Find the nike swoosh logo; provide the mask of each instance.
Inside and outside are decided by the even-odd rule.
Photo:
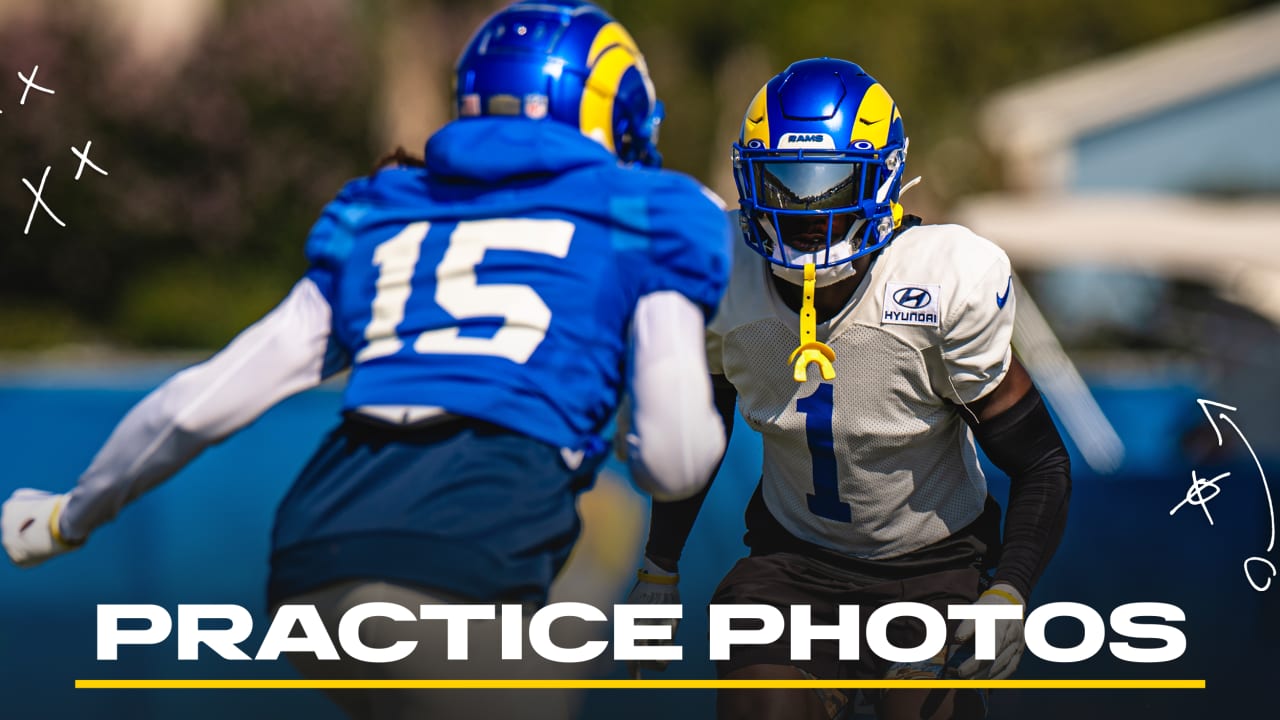
[[[876,120],[870,120],[863,118],[858,118],[859,122],[869,126],[870,125],[878,124],[884,120],[883,118]]]
[[[22,525],[19,530],[19,534],[23,533],[35,523],[35,518],[28,518]]]
[[[996,298],[996,303],[998,308],[1002,309],[1006,303],[1011,291],[1011,282],[1012,278],[1010,275],[1005,290],[1003,294],[997,293]]]

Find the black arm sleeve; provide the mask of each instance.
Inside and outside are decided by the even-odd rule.
[[[1071,486],[1069,457],[1063,442],[1037,389],[1033,385],[1020,400],[1007,410],[983,422],[977,422],[967,417],[977,441],[993,463],[1010,477],[1010,490],[1004,526],[1003,546],[994,581],[1010,583],[1027,599],[1056,549],[1064,532]]]
[[[687,499],[674,502],[653,501],[652,505],[649,534],[646,546],[646,556],[656,564],[669,572],[675,572],[687,540],[716,474],[723,460],[722,456],[706,486],[697,494]],[[723,422],[726,435],[726,452],[734,423],[734,411],[737,395],[736,389],[721,375],[711,375],[714,401]]]

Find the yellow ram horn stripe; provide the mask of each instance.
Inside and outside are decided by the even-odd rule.
[[[752,140],[760,140],[765,148],[770,148],[769,123],[767,113],[767,106],[766,87],[761,88],[752,101],[745,117],[742,132],[742,145],[746,145]]]
[[[870,141],[876,149],[882,148],[886,145],[891,124],[897,116],[897,108],[884,87],[877,83],[868,88],[859,106],[850,143],[862,140]]]
[[[621,25],[615,22],[602,26],[594,39],[588,55],[588,65],[591,69],[582,96],[579,113],[581,133],[596,139],[613,152],[617,151],[614,145],[612,126],[615,99],[623,76],[630,68],[639,66],[644,71],[643,60],[633,39]]]
[[[588,67],[593,67],[603,53],[614,46],[621,46],[629,50],[634,55],[640,55],[638,47],[627,31],[617,21],[607,24],[600,29],[594,39],[588,54],[587,63]]]

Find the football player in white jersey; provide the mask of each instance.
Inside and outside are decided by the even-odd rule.
[[[711,602],[774,605],[789,617],[789,605],[812,605],[812,626],[837,625],[839,605],[859,604],[863,621],[880,605],[900,601],[924,602],[943,611],[951,604],[1010,603],[1023,606],[1062,536],[1070,488],[1068,454],[1038,392],[1010,349],[1015,307],[1009,262],[1003,250],[960,225],[923,225],[899,205],[907,146],[899,110],[884,88],[853,63],[825,58],[797,62],[769,81],[750,102],[733,155],[744,243],[736,247],[730,287],[708,332],[708,358],[719,407],[730,429],[735,400],[745,422],[763,436],[763,476],[746,512],[748,554],[724,578]],[[886,662],[871,654],[862,631],[860,661],[840,660],[836,641],[814,641],[810,661],[792,661],[788,633],[769,646],[741,647],[717,671],[729,679],[791,679],[1006,678],[1015,670],[1023,649],[1021,621],[998,621],[995,660],[978,661],[972,655],[973,622],[950,625],[951,641],[932,661],[907,665]],[[631,602],[671,602],[676,596],[678,560],[706,492],[685,502],[655,503],[645,563]],[[831,718],[848,706],[846,694],[802,690],[722,691],[718,704],[721,718]],[[897,690],[870,694],[880,718],[981,717],[985,711],[981,694]],[[1012,479],[1001,540],[1000,507],[988,494],[974,442]],[[897,647],[916,647],[924,638],[920,623],[905,619],[889,625],[888,638]]]

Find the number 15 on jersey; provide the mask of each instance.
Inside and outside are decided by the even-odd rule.
[[[475,268],[483,263],[487,250],[507,250],[543,254],[562,259],[567,255],[575,229],[571,221],[556,219],[496,219],[459,222],[449,237],[449,245],[435,270],[434,301],[456,320],[479,318],[499,318],[501,327],[489,337],[463,337],[457,325],[422,332],[414,339],[412,349],[419,354],[479,355],[501,357],[519,364],[525,363],[544,339],[551,320],[551,311],[535,290],[524,284],[478,284]],[[363,332],[367,343],[355,357],[356,364],[399,352],[405,344],[396,331],[403,322],[422,245],[432,225],[426,221],[413,223],[377,247],[372,258],[378,270],[371,320]]]

